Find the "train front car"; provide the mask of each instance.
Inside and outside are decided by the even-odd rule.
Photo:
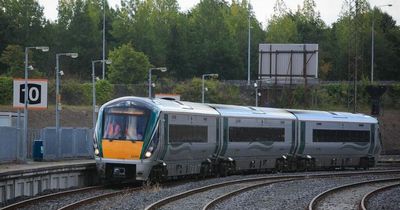
[[[138,180],[146,180],[149,175],[150,170],[154,164],[150,159],[157,144],[158,138],[157,132],[159,111],[157,107],[149,99],[133,97],[125,97],[116,99],[105,104],[100,109],[94,135],[94,145],[96,164],[101,177],[108,180],[113,179]]]

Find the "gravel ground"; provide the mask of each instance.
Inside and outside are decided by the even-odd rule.
[[[215,209],[230,209],[228,210],[237,209],[299,209],[304,210],[312,199],[317,195],[329,189],[345,184],[353,183],[355,181],[371,180],[379,178],[391,178],[395,176],[391,175],[385,175],[381,176],[373,175],[364,175],[362,176],[329,178],[312,179],[279,183],[260,188],[241,194],[218,205]]]
[[[176,209],[177,206],[183,206],[190,207],[190,209],[202,209],[207,203],[220,196],[232,191],[248,186],[259,183],[264,183],[267,181],[259,181],[257,182],[243,183],[231,185],[224,187],[222,187],[204,192],[196,194],[195,194],[184,199],[181,199],[176,202],[171,203],[159,209],[167,210],[171,210]]]
[[[349,178],[311,179],[299,181],[294,181],[275,184],[244,193],[222,204],[218,209],[301,209],[303,210],[311,199],[318,194],[330,188],[352,182],[355,180],[369,180],[378,178],[390,178],[394,175],[362,175]],[[265,175],[232,176],[221,178],[216,178],[191,182],[177,186],[171,187],[150,186],[143,190],[126,194],[108,199],[92,204],[84,206],[80,209],[143,209],[150,204],[166,197],[180,193],[184,191],[200,187],[225,181],[246,178],[265,176]],[[168,209],[197,209],[190,206],[194,203],[201,203],[200,198],[193,196],[193,200],[183,202],[178,205],[172,206]],[[269,174],[270,177],[280,176],[283,174]],[[296,175],[297,173],[284,174],[287,175]],[[307,173],[299,173],[304,176]],[[210,197],[215,196],[210,194]]]
[[[343,190],[341,190],[338,192],[330,195],[321,200],[321,205],[318,205],[317,209],[330,210],[353,209],[357,209],[359,204],[359,203],[364,195],[371,191],[387,185],[398,183],[398,181],[394,181],[396,182],[377,183],[371,184],[367,184]]]
[[[384,191],[379,193],[374,196],[366,203],[366,207],[369,209],[378,210],[395,210],[400,209],[400,186],[398,186]]]

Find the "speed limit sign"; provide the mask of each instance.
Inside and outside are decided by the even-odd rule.
[[[27,104],[29,109],[46,109],[47,107],[47,98],[48,80],[44,79],[28,79],[27,82],[27,92],[28,97]],[[13,84],[14,82],[13,89],[13,107],[16,108],[24,108],[25,88],[25,80],[23,79],[14,79]]]

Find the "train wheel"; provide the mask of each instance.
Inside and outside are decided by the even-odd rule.
[[[276,159],[275,168],[276,172],[283,172],[284,170],[284,165],[283,160],[279,159],[277,161]]]
[[[211,167],[209,163],[202,163],[200,171],[200,176],[203,178],[205,178],[211,175]]]
[[[221,177],[226,177],[228,175],[227,170],[228,172],[226,165],[227,164],[222,163],[220,165],[219,163],[218,171],[218,175]]]

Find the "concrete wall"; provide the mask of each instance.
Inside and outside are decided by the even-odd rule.
[[[74,187],[83,187],[95,184],[98,182],[96,171],[95,163],[84,163],[80,164],[71,165],[51,166],[43,168],[30,169],[0,173],[0,207],[6,205],[18,197],[33,196],[48,190],[57,190],[66,189]]]

